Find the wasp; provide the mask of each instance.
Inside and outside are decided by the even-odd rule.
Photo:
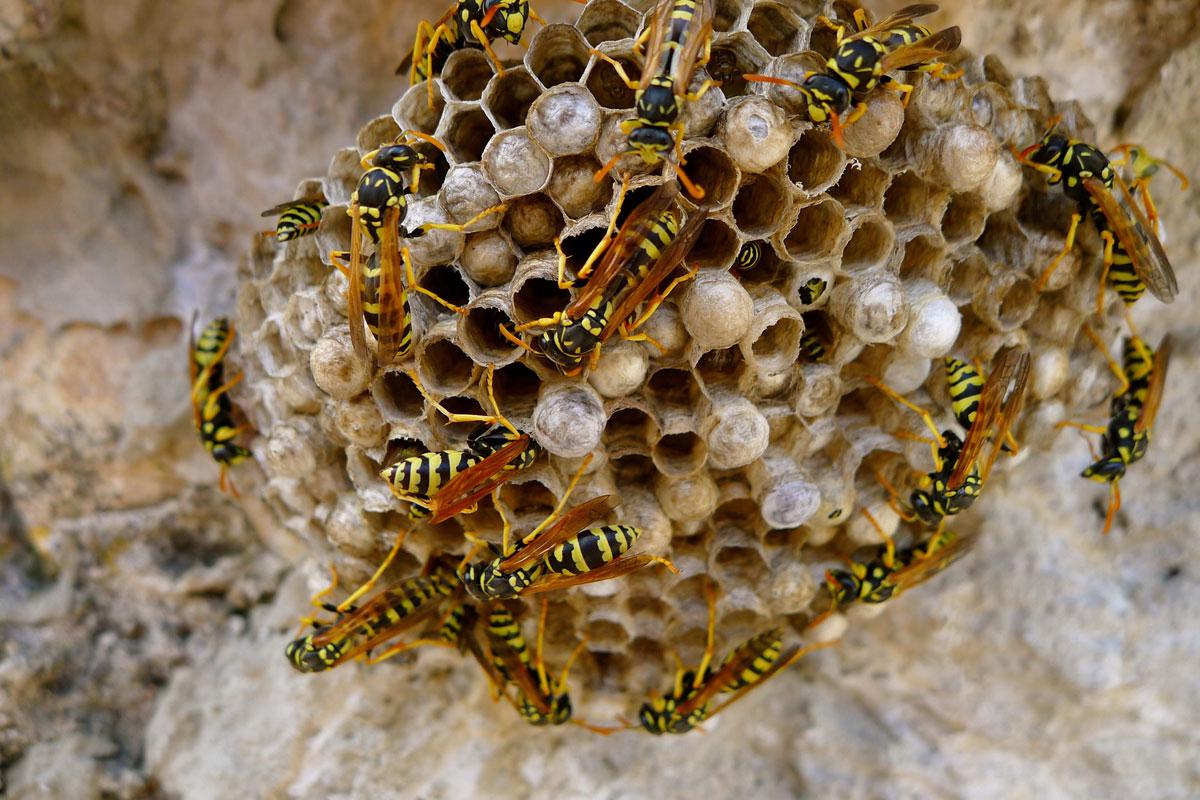
[[[193,317],[189,342],[189,373],[194,424],[203,445],[220,467],[220,488],[237,496],[237,490],[228,476],[228,470],[249,457],[252,453],[233,440],[246,430],[235,423],[229,391],[242,380],[243,374],[239,373],[226,381],[223,362],[234,337],[234,326],[225,318],[215,319],[204,328],[197,342],[194,335],[195,321]]]
[[[1157,415],[1165,385],[1173,341],[1168,334],[1154,351],[1140,338],[1131,337],[1126,340],[1123,356],[1123,369],[1126,381],[1124,390],[1114,395],[1110,409],[1110,418],[1106,427],[1066,421],[1058,425],[1075,427],[1102,436],[1099,455],[1093,450],[1094,461],[1081,473],[1081,477],[1109,485],[1109,496],[1103,533],[1108,534],[1121,503],[1119,483],[1129,466],[1145,456],[1149,448],[1151,429]]]
[[[825,279],[815,275],[798,288],[798,297],[801,304],[806,305],[813,305],[824,295],[828,287],[828,283]]]
[[[1042,290],[1062,260],[1073,248],[1078,227],[1085,216],[1090,216],[1103,242],[1103,266],[1097,294],[1097,314],[1102,313],[1106,283],[1110,284],[1128,308],[1140,298],[1147,289],[1162,302],[1170,303],[1179,292],[1176,276],[1151,223],[1133,197],[1130,190],[1106,156],[1098,148],[1056,132],[1059,118],[1055,117],[1040,141],[1015,154],[1021,162],[1048,176],[1048,185],[1062,185],[1064,193],[1075,205],[1064,247],[1040,276],[1035,288]],[[1144,197],[1147,184],[1140,184]]]
[[[697,101],[715,84],[707,78],[695,92],[688,92],[694,73],[708,63],[711,55],[713,20],[713,0],[660,0],[651,14],[649,26],[636,41],[635,50],[643,55],[644,65],[640,81],[633,81],[619,62],[598,50],[592,50],[593,54],[611,65],[621,80],[635,92],[636,118],[622,123],[621,130],[628,138],[629,149],[615,156],[594,175],[597,182],[601,181],[624,155],[631,153],[640,156],[644,164],[651,166],[661,163],[673,150],[676,157],[678,178],[692,197],[698,200],[704,198],[704,190],[690,181],[682,169],[684,162],[681,146],[685,127],[680,117],[685,103]]]
[[[1130,176],[1127,180],[1131,194],[1142,199],[1146,216],[1156,237],[1162,242],[1166,241],[1165,233],[1162,229],[1156,206],[1150,193],[1149,183],[1164,167],[1179,180],[1181,191],[1187,191],[1190,185],[1189,179],[1180,169],[1169,162],[1151,155],[1140,144],[1124,143],[1115,147],[1113,152],[1120,152],[1120,157],[1109,162],[1114,166],[1127,168]]]
[[[708,212],[704,207],[691,213],[681,226],[679,210],[674,201],[679,187],[673,181],[662,186],[636,207],[617,231],[616,222],[628,188],[628,177],[622,183],[607,231],[572,280],[565,277],[567,257],[557,239],[559,288],[579,290],[572,302],[561,312],[516,326],[518,332],[541,327],[536,349],[501,326],[501,333],[511,342],[531,352],[543,354],[570,375],[579,374],[587,357],[591,368],[598,362],[602,344],[618,331],[625,340],[655,342],[644,333],[635,333],[678,285],[696,276],[695,268],[673,279],[664,291],[655,291],[685,258],[697,240]]]
[[[277,205],[261,213],[261,217],[279,217],[275,229],[263,232],[263,236],[274,236],[278,242],[286,242],[314,233],[319,226],[323,210],[329,204],[323,199],[317,198],[295,200]]]
[[[734,264],[737,270],[744,272],[752,269],[759,265],[764,257],[766,243],[762,241],[748,241],[742,245],[735,259]]]
[[[835,642],[826,642],[784,650],[784,630],[776,628],[753,637],[734,649],[717,666],[713,666],[716,611],[716,592],[711,582],[705,582],[705,592],[708,609],[708,619],[705,651],[699,666],[693,670],[685,669],[677,656],[678,667],[672,689],[667,693],[643,704],[638,711],[639,725],[648,732],[657,735],[665,733],[685,733],[725,710],[757,687],[813,650],[830,646]],[[714,709],[709,706],[718,696],[725,694],[733,696]]]
[[[572,705],[567,689],[570,670],[586,647],[586,640],[580,641],[567,660],[560,675],[556,677],[548,673],[543,656],[547,604],[543,601],[540,605],[536,648],[532,657],[519,624],[512,614],[503,604],[494,602],[486,605],[485,645],[472,635],[467,637],[466,644],[482,668],[492,687],[494,699],[503,696],[526,722],[534,726],[561,725],[569,722],[599,733],[611,733],[615,729],[599,727],[574,719]],[[509,694],[509,685],[515,689],[515,697]]]
[[[940,526],[944,519],[968,508],[978,497],[996,459],[1009,440],[1009,433],[1022,408],[1030,371],[1030,359],[1027,351],[1010,349],[1001,354],[994,369],[981,390],[978,401],[971,397],[969,384],[960,381],[956,388],[956,412],[969,422],[965,440],[951,430],[939,431],[930,413],[875,378],[866,379],[894,400],[918,413],[935,438],[930,441],[935,468],[910,495],[910,508],[895,508],[901,517],[909,521],[916,519],[931,527]],[[894,500],[898,493],[879,473],[879,478]],[[989,440],[993,445],[986,457],[982,451]]]
[[[436,638],[427,637],[395,645],[370,659],[371,664],[382,661],[404,650],[421,645],[458,645],[458,634],[466,611],[460,599],[461,591],[454,576],[453,564],[440,556],[432,557],[421,574],[404,579],[382,590],[361,606],[354,605],[376,585],[399,551],[406,534],[401,533],[386,558],[370,579],[337,606],[317,601],[336,588],[337,574],[335,569],[333,583],[313,598],[314,605],[335,615],[335,619],[324,624],[309,619],[314,630],[291,641],[285,648],[285,656],[294,668],[305,673],[326,671],[368,653],[424,621],[445,602],[451,603],[436,629]]]
[[[894,80],[889,73],[899,70],[918,69],[942,80],[952,80],[961,76],[962,70],[951,70],[940,59],[956,50],[961,42],[961,31],[957,26],[934,32],[913,23],[916,18],[935,12],[939,6],[933,4],[916,4],[903,8],[872,26],[861,8],[854,13],[856,32],[847,34],[847,27],[821,18],[837,31],[837,49],[827,61],[824,70],[807,72],[799,83],[777,77],[747,73],[745,79],[788,86],[801,94],[811,121],[818,124],[830,121],[834,143],[844,148],[844,129],[859,119],[866,111],[865,97],[878,86],[902,93],[906,106],[914,86]]]
[[[812,620],[807,627],[817,627],[836,611],[854,603],[881,604],[928,580],[967,554],[976,542],[977,536],[962,537],[942,526],[923,542],[897,550],[892,537],[886,534],[870,512],[863,508],[864,514],[886,542],[867,561],[850,561],[848,569],[825,570],[824,581],[831,600],[829,609]]]
[[[585,458],[554,510],[533,530],[515,545],[511,541],[511,527],[500,503],[494,503],[501,515],[503,527],[502,543],[499,549],[478,540],[461,564],[457,573],[469,595],[480,600],[509,599],[619,577],[656,562],[676,571],[674,565],[664,558],[644,555],[627,558],[623,557],[641,534],[640,528],[617,524],[585,527],[611,513],[617,504],[609,494],[595,498],[562,513],[566,503],[590,461],[590,456]],[[471,563],[471,558],[483,546],[492,550],[494,558]]]
[[[407,374],[428,402],[451,422],[483,422],[468,438],[468,450],[450,450],[425,453],[404,458],[383,469],[380,474],[397,498],[410,504],[410,514],[416,518],[431,517],[431,522],[437,524],[459,513],[468,513],[474,509],[478,501],[512,477],[515,471],[533,466],[543,449],[528,435],[516,429],[499,410],[494,394],[494,365],[489,365],[485,378],[486,390],[494,413],[490,415],[453,414],[428,395],[415,372],[408,369]]]
[[[379,363],[386,365],[408,354],[412,344],[407,292],[400,276],[401,267],[396,260],[401,257],[408,288],[423,294],[457,314],[465,312],[416,282],[410,253],[399,240],[417,237],[431,230],[463,231],[486,215],[503,211],[504,205],[486,209],[465,224],[427,223],[411,231],[402,228],[407,209],[407,196],[418,191],[421,172],[434,166],[416,147],[419,141],[428,142],[444,151],[446,147],[436,139],[418,132],[409,132],[393,143],[367,153],[360,161],[364,171],[351,197],[347,212],[352,218],[351,245],[349,258],[347,304],[351,340],[357,354],[365,358],[368,351],[363,327],[367,324],[364,303],[377,307],[371,312],[375,320]],[[363,262],[362,239],[364,233],[375,246],[376,262],[372,267]],[[411,177],[407,188],[404,176],[409,173]],[[342,257],[333,260],[336,267]]]

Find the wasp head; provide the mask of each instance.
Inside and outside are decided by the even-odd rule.
[[[819,123],[825,121],[834,115],[844,115],[851,106],[851,91],[845,82],[835,76],[825,73],[813,73],[806,77],[799,86],[799,90],[805,97],[810,120]]]
[[[851,572],[843,570],[827,570],[825,574],[825,583],[835,604],[840,606],[857,597],[861,589],[862,583],[860,579]]]
[[[1081,477],[1103,483],[1111,483],[1123,477],[1126,471],[1127,465],[1119,456],[1111,456],[1097,461],[1089,466],[1081,473]]]
[[[910,505],[913,511],[923,523],[931,527],[935,527],[941,522],[943,515],[935,502],[931,493],[921,490],[914,490],[910,496]]]
[[[371,162],[374,166],[399,171],[403,171],[426,162],[425,156],[408,144],[394,144],[382,147],[377,150]]]
[[[674,146],[674,140],[669,130],[663,127],[647,125],[641,125],[630,132],[628,139],[631,151],[639,156],[646,165],[653,165],[662,161]]]

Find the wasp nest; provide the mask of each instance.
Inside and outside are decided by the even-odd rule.
[[[633,116],[633,94],[591,47],[629,65],[643,14],[618,0],[592,0],[575,25],[550,24],[532,34],[524,60],[497,75],[479,50],[455,52],[432,87],[417,84],[333,158],[327,176],[302,183],[296,196],[323,194],[329,200],[318,234],[282,245],[262,241],[242,276],[237,319],[247,386],[242,402],[267,440],[256,455],[269,477],[265,496],[285,525],[308,540],[320,565],[334,560],[345,581],[368,576],[399,531],[414,526],[378,474],[397,454],[461,446],[470,426],[449,424],[427,405],[404,370],[413,367],[430,393],[457,412],[488,410],[480,375],[493,363],[499,408],[551,454],[504,486],[500,498],[524,531],[549,511],[584,455],[594,455],[576,500],[608,492],[620,497],[619,520],[644,529],[636,550],[671,557],[681,574],[656,567],[550,598],[549,664],[559,664],[581,636],[589,642],[572,689],[584,705],[627,712],[640,697],[669,683],[671,647],[693,655],[704,642],[703,576],[719,584],[718,651],[781,622],[799,629],[827,604],[820,574],[834,556],[880,540],[858,509],[867,508],[892,531],[898,526],[875,476],[931,470],[928,447],[894,435],[921,432],[920,422],[863,381],[872,374],[931,409],[947,409],[943,355],[990,360],[1002,346],[1023,345],[1034,353],[1033,380],[1018,438],[1033,442],[1079,406],[1101,403],[1108,392],[1102,359],[1079,333],[1094,294],[1087,281],[1069,281],[1070,265],[1055,274],[1058,291],[1038,295],[1033,281],[1061,244],[1070,208],[1023,175],[1008,146],[1032,142],[1054,109],[1041,79],[1015,79],[992,58],[956,53],[964,78],[945,82],[914,74],[918,86],[907,109],[890,91],[873,93],[866,116],[847,130],[844,151],[804,116],[791,89],[742,80],[747,71],[795,78],[834,46],[833,33],[812,23],[818,13],[848,16],[845,10],[816,2],[719,0],[709,75],[723,83],[685,110],[688,175],[705,188],[712,211],[689,261],[701,269],[652,316],[645,330],[663,347],[614,339],[586,379],[564,377],[550,362],[513,346],[498,330],[550,314],[569,300],[556,284],[555,236],[578,267],[605,227],[616,195],[612,179],[597,184],[592,174],[623,147],[619,124]],[[360,174],[359,156],[409,130],[432,134],[448,146],[411,200],[406,228],[430,221],[462,222],[502,201],[506,213],[485,218],[467,234],[439,231],[409,241],[419,283],[467,310],[462,316],[411,294],[415,347],[407,362],[379,369],[356,357],[348,337],[344,278],[329,266],[329,251],[348,247],[346,204]],[[464,552],[463,525],[488,536],[498,530],[498,517],[486,500],[478,514],[432,527],[416,523],[392,572],[414,574],[431,552]],[[742,244],[765,242],[762,262],[739,275],[729,271]],[[663,181],[632,158],[615,171],[633,170],[635,195]],[[806,333],[825,342],[820,361],[801,353]],[[1087,139],[1087,124],[1072,106],[1066,120]],[[814,277],[828,282],[828,291],[806,305]]]

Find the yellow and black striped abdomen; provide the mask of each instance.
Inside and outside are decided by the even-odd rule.
[[[494,665],[505,680],[511,681],[512,677],[509,673],[506,661],[498,656],[497,651],[510,650],[522,664],[528,667],[531,662],[527,646],[520,628],[512,614],[502,606],[496,605],[489,610],[487,633],[493,644]]]
[[[298,202],[285,210],[278,218],[276,229],[276,241],[284,242],[299,238],[316,232],[320,222],[323,210],[328,204],[321,201]]]
[[[947,356],[944,360],[953,414],[961,427],[965,430],[969,430],[974,422],[979,406],[979,400],[984,384],[984,378],[973,366],[962,360]]]
[[[1119,240],[1114,239],[1112,253],[1112,262],[1107,275],[1107,282],[1126,305],[1131,305],[1137,302],[1145,292],[1147,287],[1138,275],[1131,259]]]
[[[249,450],[233,442],[238,432],[232,413],[232,404],[226,392],[217,394],[209,392],[201,409],[201,417],[198,432],[203,445],[217,463],[226,466],[233,466],[243,461],[251,455]]]
[[[728,656],[724,663],[728,663],[736,658],[741,659],[752,653],[754,658],[733,680],[721,689],[721,693],[734,692],[756,683],[778,661],[783,645],[783,630],[773,629],[748,641]]]
[[[913,44],[932,35],[932,31],[927,27],[913,23],[909,23],[888,30],[880,40],[880,44],[889,52],[894,51],[900,47]]]
[[[212,320],[202,331],[193,351],[192,357],[198,373],[216,364],[219,353],[225,345],[230,335],[230,326],[227,318],[222,317]]]
[[[625,271],[630,279],[627,284],[623,283],[619,285],[615,282],[605,294],[609,297],[613,297],[627,285],[631,287],[643,279],[678,235],[679,227],[679,220],[671,209],[661,213],[647,228],[647,232],[625,265]]]
[[[455,450],[449,450],[422,454],[406,458],[382,470],[380,474],[399,493],[424,499],[432,498],[450,479],[483,460],[472,453]]]
[[[585,530],[559,545],[544,558],[545,568],[551,572],[568,575],[579,575],[602,567],[627,552],[642,532],[636,527],[621,525],[606,525]]]

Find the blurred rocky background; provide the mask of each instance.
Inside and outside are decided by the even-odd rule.
[[[12,798],[692,797],[997,798],[1192,798],[1200,796],[1200,566],[1197,562],[1200,428],[1194,421],[1200,294],[1200,201],[1163,181],[1156,188],[1182,293],[1171,307],[1141,302],[1135,315],[1149,340],[1176,331],[1176,356],[1151,455],[1122,482],[1125,504],[1112,535],[1101,537],[1104,489],[1077,478],[1088,449],[1073,432],[1057,437],[1054,457],[1031,463],[976,505],[987,535],[970,560],[853,629],[841,647],[812,657],[700,733],[669,740],[530,729],[491,701],[474,667],[440,655],[422,656],[421,670],[344,668],[317,678],[296,675],[281,652],[308,597],[303,548],[276,527],[254,500],[254,466],[239,471],[240,503],[216,491],[216,469],[194,439],[187,399],[183,350],[192,309],[209,316],[232,308],[234,267],[262,223],[257,212],[285,198],[404,90],[392,73],[420,17],[438,17],[441,4],[408,0],[175,0],[0,0],[0,781]],[[959,0],[934,22],[963,25],[966,47],[1000,55],[1013,73],[1045,75],[1056,99],[1078,98],[1100,130],[1101,146],[1134,139],[1200,177],[1200,133],[1193,120],[1200,93],[1200,4],[1193,0]],[[574,17],[572,3],[536,6],[549,19]]]

